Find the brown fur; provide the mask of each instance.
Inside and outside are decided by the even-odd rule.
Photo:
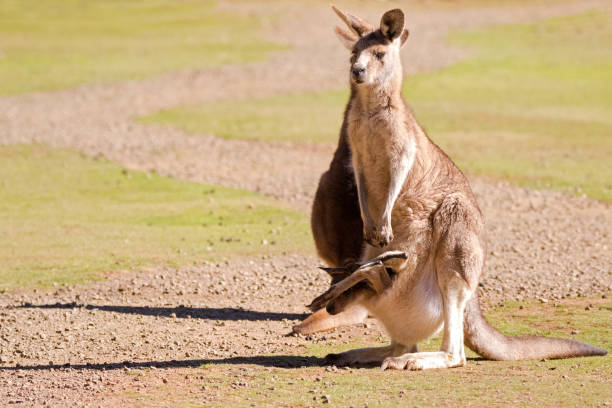
[[[392,346],[375,349],[363,349],[330,356],[331,363],[344,364],[378,361],[385,368],[428,369],[460,366],[465,363],[464,342],[475,351],[488,358],[508,360],[531,358],[553,358],[606,354],[605,350],[570,340],[535,337],[512,338],[503,335],[488,325],[481,314],[476,291],[486,252],[482,216],[468,182],[460,170],[427,136],[418,124],[401,95],[402,73],[398,50],[408,36],[402,11],[395,9],[384,14],[379,29],[334,8],[353,33],[337,29],[340,39],[353,53],[351,60],[351,96],[346,110],[338,148],[328,172],[322,177],[313,207],[312,227],[319,254],[334,267],[356,259],[370,259],[385,255],[384,251],[402,251],[408,259],[385,261],[384,265],[358,269],[341,280],[335,279],[330,289],[312,302],[315,307],[326,306],[294,329],[303,333],[359,321],[369,312],[381,321],[393,340]],[[416,353],[416,345],[443,327],[444,335],[440,352]],[[393,279],[383,274],[390,269],[396,273]],[[357,218],[361,219],[362,233],[357,232],[360,224]]]
[[[338,267],[356,261],[360,258],[363,246],[363,224],[361,219],[354,176],[350,167],[350,153],[347,141],[346,122],[346,117],[349,107],[345,111],[345,119],[341,129],[339,143],[329,168],[321,177],[312,208],[311,226],[315,240],[315,244],[319,255],[329,266]]]

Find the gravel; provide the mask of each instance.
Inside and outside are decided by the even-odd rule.
[[[304,306],[329,283],[315,257],[290,254],[278,257],[263,256],[220,263],[203,263],[180,269],[156,268],[111,273],[108,280],[49,290],[25,289],[0,295],[0,406],[127,406],[125,390],[145,391],[147,382],[190,382],[185,370],[220,359],[250,362],[249,357],[275,353],[300,356],[308,345],[318,341],[348,342],[351,336],[382,333],[376,322],[310,337],[285,336],[306,311]],[[183,179],[245,188],[273,196],[302,211],[308,212],[319,175],[328,165],[334,146],[307,144],[220,140],[211,135],[192,136],[173,128],[133,123],[132,118],[179,104],[230,98],[247,98],[283,92],[344,87],[345,52],[334,38],[330,27],[338,22],[326,5],[305,10],[302,5],[264,5],[270,10],[287,16],[278,27],[267,28],[266,36],[293,44],[292,50],[256,64],[171,73],[147,80],[101,85],[86,85],[68,90],[0,98],[0,144],[40,142],[114,160],[129,168],[151,170]],[[504,183],[473,177],[472,182],[488,226],[488,257],[481,292],[486,306],[510,299],[538,298],[545,301],[571,296],[601,296],[612,291],[612,212],[610,206],[587,198],[520,188]],[[441,43],[440,38],[454,27],[527,20],[582,11],[596,6],[610,7],[609,2],[600,0],[542,6],[470,10],[432,9],[416,4],[409,12],[408,21],[413,32],[406,55],[407,72],[422,72],[442,67],[466,55]],[[288,359],[287,366],[312,360]],[[249,13],[250,3],[239,10]],[[237,5],[221,5],[234,10]]]

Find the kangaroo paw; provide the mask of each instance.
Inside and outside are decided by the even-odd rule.
[[[382,227],[372,226],[364,229],[364,236],[367,243],[373,246],[380,247],[384,247],[388,245],[393,239],[393,235],[391,225],[383,225]]]

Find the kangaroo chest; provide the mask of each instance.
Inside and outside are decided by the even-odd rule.
[[[406,128],[403,111],[395,108],[382,109],[374,114],[364,111],[357,106],[353,106],[349,112],[349,117],[347,131],[348,141],[352,156],[352,162],[356,175],[360,177],[367,192],[367,202],[373,215],[381,215],[384,208],[390,197],[397,193],[398,181],[406,176],[405,169],[409,169],[414,158],[414,139]],[[403,180],[398,182],[403,184]]]
[[[377,202],[386,195],[385,189],[389,182],[391,166],[397,159],[399,147],[398,127],[395,122],[395,118],[383,113],[368,117],[356,111],[352,116],[356,119],[350,121],[348,127],[348,140],[352,155],[352,163],[356,173],[363,177],[370,193],[375,196],[371,197]]]
[[[397,135],[398,127],[395,123],[394,119],[382,114],[376,115],[372,117],[359,117],[357,112],[355,112],[356,119],[349,122],[348,131],[348,137],[349,143],[352,153],[358,157],[361,162],[361,166],[373,165],[376,164],[380,165],[392,159],[393,150],[393,145],[399,142]]]

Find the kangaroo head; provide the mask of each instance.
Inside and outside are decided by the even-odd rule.
[[[372,297],[376,296],[376,292],[365,282],[360,282],[337,297],[327,303],[326,310],[330,315],[335,315],[340,313],[352,305],[357,304],[362,304]]]
[[[350,75],[352,82],[358,85],[364,85],[376,87],[394,84],[397,80],[401,80],[402,70],[399,50],[408,38],[409,32],[404,26],[404,14],[399,8],[388,11],[383,15],[378,30],[360,18],[344,12],[332,6],[334,10],[349,28],[350,32],[336,26],[336,33],[345,47],[352,51]]]

